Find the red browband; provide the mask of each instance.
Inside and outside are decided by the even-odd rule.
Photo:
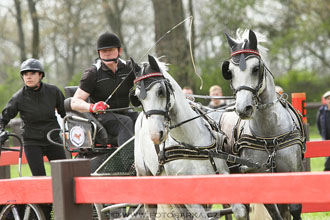
[[[150,77],[158,76],[162,76],[163,78],[163,74],[159,72],[153,72],[155,73],[151,73],[138,77],[133,81],[134,83],[135,84],[140,81]]]
[[[258,56],[260,56],[259,52],[257,50],[247,49],[242,49],[235,51],[231,53],[231,57],[232,57],[238,54],[245,53],[250,53],[254,54]]]

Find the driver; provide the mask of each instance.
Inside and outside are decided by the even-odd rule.
[[[79,87],[72,98],[71,105],[72,110],[95,113],[96,118],[100,121],[110,135],[117,137],[117,143],[119,147],[134,135],[134,125],[138,115],[138,112],[124,110],[119,112],[113,112],[105,113],[103,112],[109,108],[113,109],[120,108],[125,108],[129,106],[129,93],[134,84],[133,83],[135,76],[134,71],[139,71],[140,67],[130,61],[125,61],[120,58],[122,53],[121,42],[117,35],[109,32],[105,32],[98,37],[97,45],[98,58],[95,63],[84,72],[81,78]],[[90,98],[91,103],[86,102],[87,98]]]

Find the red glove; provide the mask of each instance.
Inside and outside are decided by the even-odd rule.
[[[94,104],[90,104],[89,111],[93,113],[101,113],[110,107],[109,105],[102,101],[98,102]]]

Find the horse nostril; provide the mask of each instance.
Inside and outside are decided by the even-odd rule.
[[[245,113],[249,115],[252,114],[253,110],[253,108],[250,104],[250,106],[247,106],[245,109]]]
[[[163,139],[164,133],[165,132],[161,131],[159,133],[159,140],[162,140]]]

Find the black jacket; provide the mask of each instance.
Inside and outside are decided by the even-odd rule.
[[[135,78],[134,71],[139,71],[140,69],[139,65],[133,66],[131,61],[125,61],[119,58],[117,70],[114,74],[101,60],[97,60],[96,64],[87,69],[83,74],[80,83],[80,89],[90,94],[91,102],[95,103],[99,101],[105,101],[113,92],[124,79],[125,80],[116,91],[108,102],[107,102],[110,106],[110,108],[121,108],[129,106],[129,91],[133,86],[133,82]]]
[[[23,135],[24,145],[38,145],[43,146],[51,144],[47,140],[46,136],[49,130],[59,127],[55,113],[55,108],[62,118],[65,116],[64,103],[64,95],[56,86],[44,83],[43,82],[38,90],[32,90],[25,86],[15,93],[3,110],[0,119],[0,124],[7,125],[11,119],[15,117],[19,113],[24,125],[22,125],[23,131]]]
[[[329,140],[330,138],[330,110],[327,105],[324,105],[320,107],[317,114],[317,126],[318,130],[321,135],[323,140]]]

